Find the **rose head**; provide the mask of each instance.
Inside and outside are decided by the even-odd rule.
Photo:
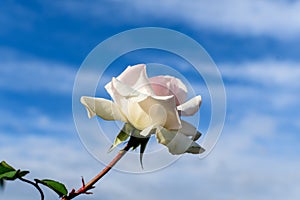
[[[114,101],[101,98],[87,97],[85,96],[81,97],[81,102],[87,109],[89,118],[96,115],[106,120],[119,120],[129,125],[131,129],[126,128],[126,133],[130,135],[134,132],[143,137],[148,137],[152,134],[155,134],[158,142],[167,146],[170,153],[174,154],[191,153],[201,153],[205,150],[195,142],[201,135],[194,126],[180,119],[180,115],[187,116],[193,115],[198,111],[201,104],[201,96],[197,96],[187,101],[187,89],[180,79],[169,76],[156,76],[148,79],[146,72],[146,65],[141,64],[133,66],[130,66],[121,74],[117,78],[113,78],[105,87],[107,91]]]

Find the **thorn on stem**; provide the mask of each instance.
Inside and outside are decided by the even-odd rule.
[[[85,192],[85,194],[90,195],[94,193],[91,192]]]
[[[82,185],[84,188],[85,186],[85,182],[83,176],[81,177]]]
[[[76,190],[73,188],[69,194],[70,195],[71,194],[75,194]]]

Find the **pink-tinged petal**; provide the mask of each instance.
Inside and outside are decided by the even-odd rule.
[[[159,96],[167,96],[174,95],[176,99],[176,105],[180,105],[180,104],[184,103],[187,97],[187,89],[186,87],[180,79],[170,76],[154,76],[156,77],[149,78],[152,88],[155,94]]]
[[[201,95],[197,96],[191,99],[183,104],[182,104],[178,106],[177,105],[177,110],[179,111],[181,115],[186,116],[190,116],[195,114],[199,110],[202,100],[201,96],[199,96]]]
[[[115,78],[112,78],[112,82],[111,80],[112,86],[112,92],[114,96],[116,93],[121,96],[127,98],[133,97],[137,97],[141,95],[146,96],[141,93],[128,85],[122,82]]]
[[[198,154],[204,152],[203,148],[188,137],[180,132],[174,131],[170,131],[162,127],[158,127],[156,130],[156,137],[159,143],[160,143],[166,146],[171,154],[176,155],[182,154],[185,153],[189,153]]]
[[[119,120],[125,122],[127,122],[127,118],[125,116],[122,112],[119,106],[113,102],[109,100],[101,98],[98,98],[83,96],[80,100],[87,110],[89,119],[90,118],[93,117],[96,115],[100,117],[105,120]]]
[[[116,79],[134,90],[138,91],[141,93],[148,95],[153,95],[154,93],[148,79],[146,72],[146,65],[142,64],[132,66],[128,66]],[[105,87],[108,92],[111,96],[113,96],[112,91],[113,89],[112,82],[109,82]]]
[[[181,128],[181,123],[175,102],[175,97],[173,96],[149,96],[143,100],[139,102],[140,107],[149,115],[152,120],[152,124],[159,125],[164,127],[170,130],[177,130]]]

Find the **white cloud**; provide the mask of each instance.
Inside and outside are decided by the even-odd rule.
[[[9,133],[13,135],[16,134],[28,135],[37,134],[41,134],[41,135],[50,133],[54,135],[58,134],[62,136],[66,136],[71,133],[75,131],[73,124],[72,118],[64,118],[63,121],[59,118],[56,119],[47,115],[47,114],[43,113],[36,109],[32,108],[25,108],[22,112],[16,113],[12,113],[15,111],[10,111],[3,109],[0,112],[0,118],[2,119],[0,122],[0,131]]]
[[[148,16],[153,15],[162,18],[166,18],[172,21],[182,21],[194,28],[206,27],[231,33],[236,33],[246,35],[267,35],[281,38],[292,37],[297,37],[300,32],[299,14],[300,6],[300,2],[296,1],[292,2],[282,1],[275,1],[265,0],[259,1],[245,0],[241,1],[237,0],[213,1],[194,1],[166,0],[159,3],[151,1],[135,1],[134,5],[139,14]]]
[[[77,76],[81,66],[73,66],[66,64],[41,59],[28,55],[24,52],[18,52],[14,49],[4,48],[0,48],[0,53],[3,56],[0,60],[0,90],[7,91],[11,91],[25,93],[42,93],[40,94],[48,93],[56,95],[63,95],[68,96],[72,95],[74,85],[76,80],[78,90],[78,88],[82,90],[76,92],[85,93],[92,89],[96,89],[99,84],[105,84],[110,81],[111,77],[105,74],[100,77],[98,76],[99,72],[97,68],[87,68],[85,65],[85,69],[80,71],[80,76]],[[100,93],[103,93],[104,89],[100,88]]]
[[[190,199],[265,199],[286,199],[297,199],[300,195],[298,189],[300,174],[297,173],[300,163],[296,156],[290,155],[285,146],[299,150],[298,144],[287,143],[290,140],[279,140],[282,135],[280,127],[282,122],[279,117],[271,113],[265,113],[256,106],[247,108],[248,100],[252,97],[267,102],[268,95],[280,94],[284,91],[291,95],[300,88],[296,81],[299,71],[296,63],[269,61],[261,61],[261,62],[226,64],[219,66],[224,77],[230,81],[227,87],[230,110],[225,129],[214,151],[207,158],[200,160],[195,155],[185,155],[177,162],[163,170],[138,176],[132,174],[113,171],[99,183],[90,198],[101,199],[117,199],[125,196],[131,199],[140,199],[171,198],[175,200]],[[31,170],[30,178],[52,178],[66,183],[69,189],[80,187],[80,175],[84,176],[88,180],[96,174],[103,166],[85,151],[76,134],[70,118],[59,121],[50,117],[45,113],[38,111],[21,112],[17,115],[3,109],[0,113],[1,139],[0,144],[1,159],[5,159],[14,166]],[[15,70],[19,71],[18,65],[9,60],[1,63],[13,63],[11,69],[1,69],[1,76],[7,81],[0,83],[6,85],[6,87],[17,91],[28,91],[33,86],[37,87],[36,91],[55,91],[61,81],[70,82],[75,72],[65,66],[54,67],[55,75],[58,79],[48,79],[47,75],[52,73],[52,65],[30,60],[24,63],[20,62],[20,66],[25,66],[23,70],[29,74],[36,72],[39,78],[21,77],[23,85],[11,86],[15,83],[7,84],[9,77],[14,76]],[[15,200],[21,197],[26,200],[39,198],[33,189],[32,197],[28,192],[28,187],[18,183],[10,183],[4,193],[0,194],[0,198]],[[31,134],[15,135],[12,131],[6,130],[7,126],[20,128]],[[58,132],[63,130],[69,137],[64,137],[37,134],[39,132]],[[133,161],[138,164],[138,154],[134,159],[129,156],[122,158],[123,166],[130,165]],[[297,141],[297,135],[285,133],[285,136]],[[47,78],[47,84],[39,86],[39,82]],[[274,105],[267,104],[264,106],[274,111]],[[49,192],[47,197],[56,198],[54,194]],[[281,155],[277,155],[276,147],[280,148]],[[99,144],[99,150],[108,149]],[[61,89],[61,92],[66,92],[70,89]],[[88,126],[84,129],[92,131]],[[77,199],[84,199],[87,197],[83,196]],[[246,81],[246,86],[240,83]],[[116,167],[122,167],[121,163]],[[268,80],[264,79],[266,75]]]
[[[175,200],[180,200],[185,198],[194,199],[219,199],[223,200],[234,199],[265,199],[297,199],[299,192],[297,186],[299,185],[300,175],[297,171],[300,165],[297,155],[294,157],[287,154],[277,155],[269,145],[273,146],[280,145],[273,142],[274,137],[281,134],[278,128],[280,121],[272,115],[263,114],[258,111],[254,111],[247,115],[231,117],[228,122],[220,139],[215,149],[207,158],[199,160],[196,155],[184,155],[181,159],[165,169],[152,173],[137,175],[118,172],[113,170],[101,181],[97,184],[93,194],[89,198],[116,199],[125,196],[131,199],[138,199],[171,198]],[[17,137],[11,134],[2,134],[0,147],[1,159],[5,159],[14,166],[31,170],[30,178],[51,178],[56,179],[67,184],[68,189],[80,187],[80,176],[84,176],[87,182],[104,167],[86,152],[75,133],[67,138],[40,136],[42,135]],[[21,193],[24,200],[39,198],[33,189],[30,196],[28,186],[17,183],[12,183],[7,185],[5,192],[0,197],[13,200],[19,199]],[[120,162],[118,166],[131,162],[130,156],[125,156]],[[47,198],[56,198],[55,194],[47,191]],[[76,199],[86,199],[85,195]],[[264,143],[257,143],[258,138]],[[293,148],[299,148],[296,143]],[[287,190],[280,190],[283,186]],[[28,123],[20,121],[21,124]]]
[[[70,67],[65,65],[54,63],[36,60],[25,60],[21,61],[16,58],[14,60],[1,62],[0,75],[0,88],[3,90],[12,90],[20,92],[49,92],[59,94],[65,94],[70,95],[72,91],[76,71]]]
[[[268,87],[291,89],[295,89],[300,87],[300,84],[298,80],[300,76],[300,63],[294,62],[281,61],[269,60],[262,61],[255,61],[242,63],[224,64],[220,64],[220,69],[224,77],[230,80],[235,81],[240,81],[253,83]]]
[[[152,19],[169,21],[171,23],[184,23],[199,31],[204,27],[219,31],[244,35],[265,36],[270,36],[283,39],[298,37],[300,30],[299,17],[300,1],[281,1],[263,0],[259,1],[247,0],[236,0],[214,1],[208,0],[196,1],[164,0],[159,2],[153,1],[144,1],[134,0],[129,3],[122,1],[100,2],[97,4],[87,4],[83,2],[80,3],[71,1],[66,2],[60,9],[77,16],[78,15],[86,17],[99,18],[99,17],[110,16],[105,20],[115,21],[115,23],[121,23],[122,21],[138,23],[148,21]],[[115,11],[121,16],[117,20],[110,15]],[[89,12],[84,11],[89,10]]]
[[[244,105],[244,109],[251,109],[251,105],[256,104],[259,108],[263,108],[275,111],[282,110],[287,111],[298,105],[299,96],[297,92],[299,90],[300,86],[298,79],[300,76],[300,64],[295,62],[290,62],[270,60],[261,61],[240,63],[222,64],[219,65],[222,75],[226,81],[226,85],[227,97],[229,98],[229,102],[238,102],[240,106],[241,104]]]

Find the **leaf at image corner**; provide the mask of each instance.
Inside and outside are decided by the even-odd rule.
[[[3,160],[0,164],[0,175],[4,173],[12,171],[17,171],[15,169],[4,161]]]
[[[53,190],[55,192],[61,197],[68,194],[68,192],[64,184],[61,183],[56,181],[47,179],[42,179],[44,180],[36,180],[37,182],[42,184]]]
[[[10,171],[0,174],[0,180],[15,180],[15,179],[23,177],[29,173],[29,171],[13,170],[15,171]]]
[[[8,172],[7,172],[0,174],[0,179],[5,180],[14,180],[18,178],[18,172],[20,171],[10,171]]]

